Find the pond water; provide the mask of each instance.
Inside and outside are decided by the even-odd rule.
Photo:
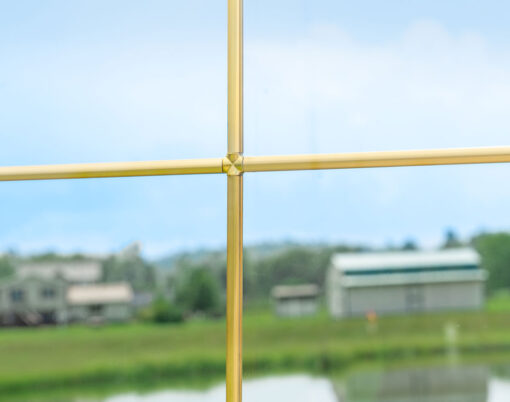
[[[437,366],[386,370],[384,371],[375,369],[359,371],[336,378],[323,378],[306,375],[286,375],[247,380],[244,383],[243,402],[280,402],[284,401],[301,402],[475,402],[510,402],[510,374],[510,366],[467,365],[459,367]],[[135,393],[125,393],[103,399],[102,401],[111,402],[225,402],[224,384],[201,391],[166,390],[143,394]]]
[[[352,372],[330,378],[301,374],[270,376],[244,380],[243,398],[244,402],[368,402],[510,402],[510,364],[496,365],[471,364],[467,365],[428,366],[387,369],[359,369]],[[166,389],[142,391],[112,392],[107,396],[103,390],[100,395],[92,390],[81,392],[77,390],[71,391],[60,390],[50,395],[39,394],[30,396],[13,395],[10,401],[63,402],[225,402],[224,384],[218,384],[205,389]]]

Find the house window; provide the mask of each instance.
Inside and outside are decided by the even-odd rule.
[[[103,305],[97,304],[99,305],[91,305],[89,308],[89,312],[92,314],[101,314],[103,311]]]
[[[41,291],[41,295],[43,299],[51,299],[55,297],[56,293],[56,292],[54,288],[43,288]]]
[[[24,297],[24,291],[20,289],[12,289],[10,293],[11,300],[14,302],[19,302],[23,301]]]

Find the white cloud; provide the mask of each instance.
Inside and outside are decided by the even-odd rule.
[[[510,104],[510,66],[508,49],[492,48],[478,35],[471,33],[453,35],[438,24],[431,22],[419,22],[412,25],[399,38],[377,45],[354,41],[335,27],[320,27],[305,37],[282,43],[253,43],[248,45],[246,66],[247,86],[246,122],[247,128],[247,143],[255,148],[257,153],[307,152],[313,136],[319,152],[331,152],[408,148],[490,145],[505,144],[510,127],[507,111]]]

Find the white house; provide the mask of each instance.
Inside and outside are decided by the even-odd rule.
[[[50,280],[36,277],[29,277],[27,278],[14,278],[0,283],[0,325],[29,325],[52,324],[63,323],[67,321],[66,306],[66,291],[67,285],[62,279],[54,279]]]
[[[276,286],[272,289],[272,294],[275,304],[275,310],[277,315],[282,316],[301,316],[314,314],[317,310],[317,300],[319,292],[318,286],[311,284],[305,284],[307,285],[286,286],[282,285]]]
[[[434,251],[411,251],[364,253],[345,253],[333,255],[327,277],[326,290],[328,307],[332,316],[337,317],[364,315],[370,312],[378,314],[397,314],[430,311],[480,309],[484,302],[484,283],[486,279],[486,272],[479,267],[480,261],[479,255],[471,248],[460,248]]]
[[[29,276],[24,278],[14,278],[0,283],[0,326],[27,325],[62,324],[72,322],[101,322],[126,321],[132,317],[133,290],[127,282],[115,283],[70,285],[62,279],[46,279],[35,276]]]
[[[80,285],[73,285],[68,288],[66,298],[68,309],[68,318],[70,322],[83,321],[104,321],[115,322],[126,321],[130,319],[132,315],[133,292],[131,286],[125,282],[119,283],[111,283]]]

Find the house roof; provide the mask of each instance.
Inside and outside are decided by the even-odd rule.
[[[428,269],[446,269],[453,268],[457,269],[468,268],[477,268],[480,262],[480,258],[476,251],[470,248],[460,248],[456,249],[452,249],[429,251],[414,251],[351,253],[342,253],[334,255],[332,259],[332,266],[343,272],[356,274],[369,273],[373,273],[397,271],[408,271]]]
[[[69,282],[79,283],[84,282],[88,283],[92,282],[96,282],[101,279],[102,271],[102,267],[100,261],[69,261],[67,262],[58,261],[54,262],[32,262],[19,265],[16,269],[17,276],[21,278],[35,277],[43,279],[52,279],[59,277]]]
[[[297,285],[293,286],[283,285],[275,286],[272,290],[272,296],[277,299],[292,298],[309,297],[313,297],[318,295],[319,289],[317,285],[313,284],[306,284],[304,285]]]
[[[121,283],[95,284],[96,285],[74,285],[69,287],[67,291],[67,302],[71,305],[111,304],[118,303],[131,303],[133,299],[133,292],[131,286],[127,283],[123,282]]]

